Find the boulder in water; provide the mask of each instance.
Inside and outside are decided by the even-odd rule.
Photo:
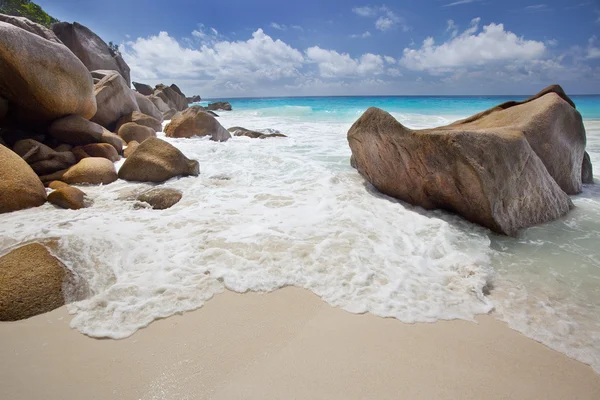
[[[68,184],[90,184],[92,185],[107,184],[114,182],[117,178],[117,174],[113,162],[105,158],[97,157],[91,157],[83,159],[69,169],[61,176],[56,178]],[[51,181],[55,179],[47,179]]]
[[[167,137],[182,138],[189,138],[193,136],[211,136],[211,139],[217,141],[227,141],[231,136],[229,132],[211,115],[205,112],[203,108],[199,106],[192,106],[173,116],[170,123],[166,126],[164,130]]]
[[[216,103],[211,103],[207,105],[208,110],[215,111],[222,110],[227,111],[231,111],[232,107],[230,103],[228,102],[214,102]]]
[[[509,102],[445,127],[414,131],[403,126],[387,113],[377,108],[370,108],[354,124],[348,132],[348,139],[356,169],[380,192],[426,209],[445,209],[459,214],[471,221],[507,235],[516,235],[520,229],[554,220],[566,214],[573,205],[566,193],[578,193],[581,189],[581,167],[584,153],[585,135],[580,115],[560,87],[554,86],[523,102]]]
[[[175,147],[167,142],[157,138],[149,138],[139,145],[135,151],[129,155],[119,171],[119,178],[130,181],[149,182],[163,182],[171,178],[178,176],[197,176],[199,173],[199,165],[197,161],[188,159],[184,154]]]
[[[178,190],[167,188],[156,188],[145,192],[138,196],[137,199],[138,201],[146,203],[150,205],[153,209],[160,210],[168,209],[180,201],[182,197],[182,193]]]
[[[249,130],[245,128],[241,127],[232,127],[227,130],[235,136],[244,136],[252,138],[256,138],[263,139],[277,137],[287,137],[287,136],[278,132],[265,133],[256,131]]]
[[[62,208],[67,209],[77,210],[85,207],[85,193],[79,189],[71,186],[66,185],[55,190],[48,195],[48,202]]]

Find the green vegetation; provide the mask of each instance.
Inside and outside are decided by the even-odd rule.
[[[108,44],[109,49],[110,53],[113,57],[116,57],[118,55],[120,56],[121,54],[119,48],[119,46],[110,41]]]
[[[16,16],[26,17],[32,21],[40,24],[49,27],[58,20],[50,16],[38,5],[28,0],[0,0],[0,13]]]

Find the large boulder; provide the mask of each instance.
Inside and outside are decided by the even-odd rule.
[[[415,131],[404,127],[389,114],[377,108],[370,108],[354,124],[348,132],[348,139],[352,153],[354,166],[380,192],[426,209],[444,209],[458,213],[467,219],[503,234],[514,235],[523,228],[553,220],[566,214],[573,205],[566,192],[577,193],[581,188],[581,168],[585,143],[585,132],[581,123],[581,117],[560,87],[555,87],[523,102],[510,102],[445,127]]]
[[[133,122],[139,125],[151,128],[154,132],[158,132],[162,131],[162,125],[160,121],[151,116],[145,114],[141,112],[136,111],[123,116],[118,121],[116,125],[116,131],[119,132],[119,128],[124,124]]]
[[[137,198],[137,200],[148,204],[154,209],[159,210],[163,210],[171,207],[180,201],[182,197],[182,193],[178,190],[167,188],[155,188],[140,194]]]
[[[44,246],[38,243],[32,243],[13,250],[0,258],[0,321],[14,321],[28,318],[33,316],[51,311],[65,304],[65,296],[63,292],[63,286],[68,281],[69,273],[67,268],[59,260],[52,256]]]
[[[96,143],[90,144],[84,146],[80,146],[73,149],[73,154],[77,151],[82,152],[82,156],[78,157],[81,159],[91,157],[100,157],[105,158],[113,162],[120,160],[120,157],[115,148],[111,144],[105,143]]]
[[[70,168],[62,175],[53,177],[53,179],[47,178],[43,179],[49,181],[58,179],[68,184],[93,184],[91,185],[108,184],[114,182],[117,178],[117,174],[113,162],[105,158],[97,157],[91,157],[89,158],[84,158],[75,165]]]
[[[165,113],[171,109],[167,103],[161,98],[155,95],[149,95],[151,96],[146,96],[155,106],[161,113]]]
[[[176,86],[177,90],[172,87],[167,86],[162,84],[158,84],[155,88],[154,94],[162,99],[170,108],[174,108],[178,111],[184,110],[188,107],[188,103],[186,97],[180,94],[180,92]]]
[[[232,127],[227,130],[236,136],[244,136],[252,138],[257,138],[261,139],[277,137],[287,137],[287,136],[277,131],[269,132],[265,133],[246,129],[247,128],[237,127]]]
[[[152,101],[145,96],[137,92],[133,92],[135,97],[141,113],[152,117],[157,120],[159,123],[163,121],[163,115],[161,111],[156,107]],[[163,129],[158,129],[159,131]]]
[[[0,14],[0,22],[4,22],[18,27],[43,38],[54,42],[59,44],[63,44],[58,38],[51,30],[24,17],[8,15],[4,14]]]
[[[153,95],[154,91],[154,89],[149,85],[137,82],[132,82],[133,86],[134,86],[136,91],[145,96]]]
[[[45,175],[70,167],[76,163],[76,157],[69,151],[63,151],[59,152],[33,139],[24,139],[15,143],[13,149],[23,160],[27,162],[38,175]]]
[[[208,110],[215,111],[219,110],[230,111],[232,110],[232,105],[228,102],[214,102],[207,105]]]
[[[56,35],[83,63],[89,71],[100,70],[116,70],[125,80],[129,88],[130,85],[130,69],[119,54],[113,55],[108,46],[102,39],[86,27],[76,22],[72,24],[67,22],[60,22],[53,25],[52,29]]]
[[[192,106],[173,116],[170,123],[165,127],[164,131],[167,137],[182,138],[189,138],[193,136],[211,136],[211,139],[217,141],[227,141],[231,136],[229,132],[211,115],[205,112],[201,106]]]
[[[123,116],[135,111],[140,111],[134,93],[124,79],[115,70],[111,73],[105,75],[98,83],[94,85],[94,90],[98,106],[98,110],[95,116],[90,120],[106,128],[111,129],[116,122]]]
[[[83,145],[92,143],[96,143],[101,141],[104,129],[101,125],[87,120],[78,115],[71,115],[55,120],[50,126],[48,130],[49,134],[61,142],[73,145]]]
[[[9,109],[8,115],[22,126],[44,126],[55,119],[72,114],[80,115],[84,118],[91,118],[96,112],[96,106],[92,78],[83,64],[65,46],[46,39],[5,22],[0,22],[0,94],[8,101]]]
[[[0,146],[0,187],[0,213],[4,213],[39,206],[45,203],[46,199],[46,191],[40,179],[28,164],[21,157],[11,150],[4,146]]]
[[[141,143],[149,138],[156,137],[156,133],[154,129],[147,127],[148,126],[139,125],[133,122],[128,122],[130,123],[126,123],[120,127],[118,133],[121,138],[127,143],[134,141]]]
[[[85,193],[79,189],[71,186],[66,185],[51,192],[48,196],[48,202],[62,208],[67,209],[77,210],[85,207]]]
[[[149,138],[138,146],[134,152],[129,155],[119,171],[119,178],[130,181],[149,182],[163,182],[171,178],[178,176],[197,176],[199,173],[199,162],[189,159],[175,147],[167,142],[157,138]]]

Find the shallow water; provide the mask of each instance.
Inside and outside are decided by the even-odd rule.
[[[518,239],[501,237],[445,212],[426,212],[377,193],[349,165],[350,150],[345,136],[349,126],[370,104],[386,108],[403,123],[415,129],[448,123],[508,99],[486,98],[309,98],[299,99],[233,100],[233,112],[220,112],[223,126],[242,126],[252,129],[277,128],[290,138],[260,140],[236,137],[224,144],[201,139],[167,139],[201,164],[200,177],[175,179],[164,185],[184,191],[183,200],[167,211],[135,210],[133,202],[121,199],[147,185],[118,181],[107,186],[83,188],[94,201],[93,207],[79,211],[59,210],[48,204],[38,208],[0,216],[0,251],[4,252],[26,241],[52,239],[51,251],[87,281],[93,296],[68,307],[75,315],[71,325],[89,336],[123,338],[156,319],[198,307],[225,288],[241,292],[249,290],[270,291],[290,284],[309,289],[329,303],[352,312],[368,312],[409,322],[431,322],[441,319],[472,319],[475,314],[492,312],[519,331],[600,370],[600,188],[587,186],[582,195],[573,198],[577,208],[562,220],[524,231]],[[600,167],[600,123],[597,119],[599,98],[575,98],[583,113],[588,134],[588,150],[594,163]]]

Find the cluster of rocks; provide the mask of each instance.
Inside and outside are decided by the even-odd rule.
[[[423,130],[412,130],[405,127],[386,112],[377,108],[369,108],[348,131],[348,140],[352,152],[351,163],[379,192],[427,209],[444,209],[461,215],[466,219],[505,235],[516,235],[520,229],[554,220],[566,214],[573,206],[569,196],[582,192],[582,183],[593,183],[592,164],[585,150],[586,136],[581,116],[574,104],[560,86],[555,85],[522,102],[511,101],[447,126]]]

